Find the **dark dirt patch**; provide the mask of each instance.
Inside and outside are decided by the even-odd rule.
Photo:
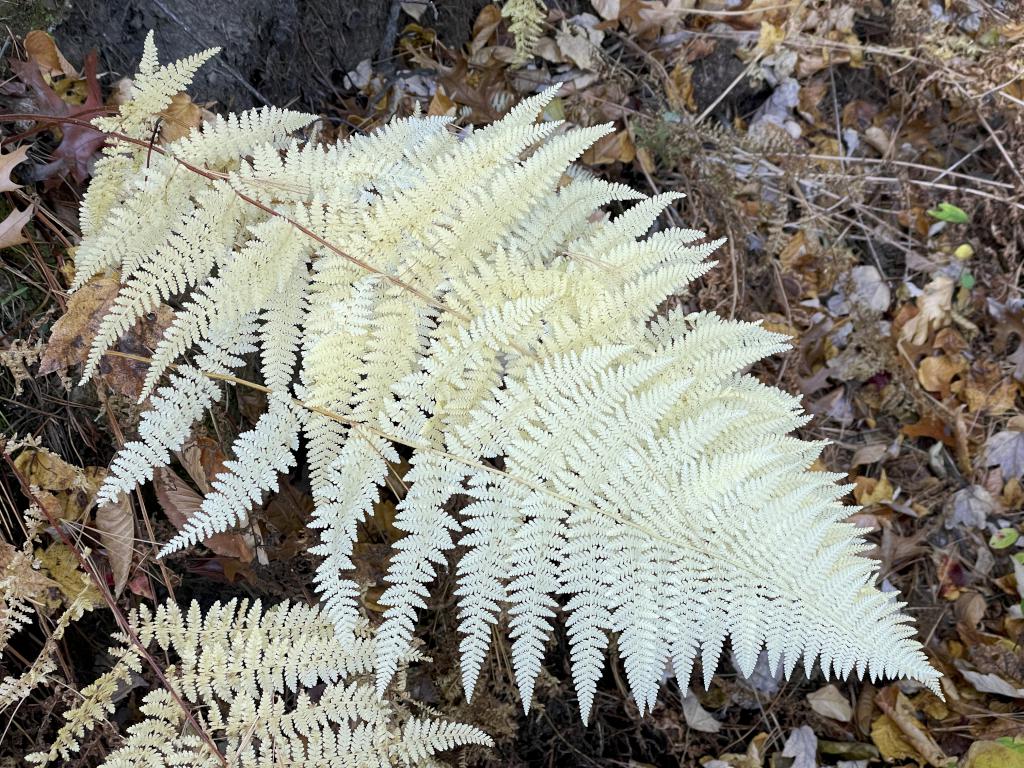
[[[67,19],[54,32],[69,60],[81,61],[88,50],[98,48],[104,68],[118,77],[134,73],[148,30],[154,29],[162,61],[176,59],[213,46],[223,47],[223,52],[199,72],[192,90],[197,100],[213,100],[233,111],[263,104],[315,109],[337,98],[343,90],[344,75],[364,59],[377,59],[385,38],[392,0],[227,0],[130,0],[114,3],[104,0],[78,0]],[[421,22],[435,26],[445,44],[459,46],[469,37],[474,17],[486,0],[447,0],[426,12]],[[412,19],[404,14],[398,18],[397,31]]]

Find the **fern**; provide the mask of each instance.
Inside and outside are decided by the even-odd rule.
[[[464,744],[490,744],[490,738],[472,726],[414,715],[397,695],[386,701],[379,700],[368,678],[374,659],[374,637],[362,623],[355,628],[353,642],[343,649],[337,642],[333,626],[314,609],[300,604],[281,604],[264,611],[260,602],[234,601],[201,611],[195,602],[185,614],[174,603],[158,608],[154,614],[144,607],[130,617],[131,628],[144,647],[154,646],[178,659],[163,672],[168,682],[223,754],[218,755],[186,723],[183,709],[166,688],[158,687],[144,695],[140,709],[145,719],[128,727],[123,743],[101,765],[105,768],[128,766],[234,766],[260,768],[283,765],[332,766],[438,766],[432,755]],[[139,649],[119,634],[120,644],[110,649],[115,665],[82,691],[82,700],[66,714],[66,721],[49,750],[28,756],[28,763],[42,766],[69,759],[79,750],[79,739],[115,708],[113,700],[118,690],[143,668]],[[402,663],[418,658],[409,653]]]
[[[749,674],[761,649],[788,673],[802,656],[807,669],[916,679],[938,693],[937,679],[895,597],[875,588],[876,564],[860,556],[866,546],[847,518],[838,475],[809,470],[822,446],[788,436],[805,421],[796,399],[745,374],[748,365],[785,348],[785,338],[757,326],[706,314],[658,313],[664,301],[713,266],[706,258],[720,245],[694,230],[648,231],[677,194],[651,197],[574,172],[571,164],[608,127],[568,130],[534,120],[554,90],[523,101],[501,121],[459,137],[439,118],[398,119],[378,133],[326,148],[287,140],[286,134],[314,118],[276,111],[216,123],[149,155],[148,146],[117,140],[86,201],[91,223],[79,252],[89,259],[79,270],[121,269],[122,291],[92,348],[87,374],[133,318],[173,294],[181,307],[157,350],[145,389],[157,392],[136,440],[117,457],[102,495],[108,501],[151,476],[218,392],[201,374],[224,377],[248,350],[258,350],[263,379],[273,393],[267,415],[235,445],[235,461],[199,513],[162,551],[167,556],[243,519],[293,460],[299,434],[305,442],[315,506],[311,526],[319,531],[317,587],[342,643],[350,643],[359,621],[356,586],[349,577],[353,539],[404,445],[413,455],[395,525],[404,531],[387,573],[386,610],[374,649],[377,690],[383,691],[411,647],[417,619],[438,568],[455,560],[464,685],[471,696],[499,617],[507,614],[516,680],[528,707],[551,628],[564,608],[580,709],[587,718],[610,636],[615,633],[633,694],[642,709],[653,706],[667,662],[685,687],[697,660],[708,682],[729,638],[741,671]],[[594,213],[612,201],[638,201],[616,218]],[[170,388],[154,389],[173,363]],[[124,120],[137,121],[138,106],[124,106]]]

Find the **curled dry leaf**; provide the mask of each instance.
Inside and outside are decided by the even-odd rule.
[[[32,30],[24,37],[24,46],[28,58],[36,64],[44,75],[55,76],[77,77],[78,73],[62,54],[51,36],[43,30]]]
[[[107,553],[114,579],[114,595],[119,596],[127,583],[131,568],[134,549],[134,516],[129,494],[122,494],[116,502],[101,505],[96,509],[94,523],[100,535],[100,540]]]
[[[952,301],[955,284],[952,278],[945,275],[938,275],[926,285],[922,294],[917,300],[918,313],[904,324],[900,331],[900,340],[916,346],[925,345],[931,333],[949,324],[952,316]]]

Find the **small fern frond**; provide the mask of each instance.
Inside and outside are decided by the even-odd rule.
[[[174,604],[161,606],[153,613],[143,606],[129,617],[132,628],[144,647],[154,646],[177,660],[162,673],[175,691],[190,708],[197,724],[212,737],[205,741],[185,720],[184,710],[167,689],[158,687],[146,694],[139,709],[145,719],[129,728],[120,746],[101,764],[101,768],[148,765],[235,766],[242,768],[270,768],[284,763],[312,766],[438,766],[435,754],[469,744],[491,745],[490,738],[474,726],[414,716],[399,702],[401,697],[382,701],[369,683],[376,642],[364,623],[359,625],[346,646],[338,644],[333,625],[308,606],[284,603],[264,611],[259,602],[214,603],[204,613],[194,601],[185,614]],[[83,700],[70,710],[50,750],[28,756],[29,763],[41,766],[73,758],[82,736],[115,708],[114,699],[119,689],[141,670],[141,651],[123,638],[111,651],[116,661],[112,669],[83,690]],[[216,743],[222,754],[213,753],[209,744]]]

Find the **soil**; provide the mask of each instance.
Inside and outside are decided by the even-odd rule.
[[[88,50],[96,48],[107,71],[116,77],[134,73],[147,31],[154,29],[162,61],[177,59],[216,45],[223,48],[223,53],[202,69],[196,79],[192,90],[197,101],[214,101],[231,111],[269,104],[316,110],[337,99],[343,88],[344,75],[365,59],[380,61],[380,51],[392,49],[386,40],[390,10],[395,0],[138,0],[77,0],[65,19],[53,32],[70,61],[81,61]],[[474,18],[487,0],[445,0],[429,6],[421,22],[437,28],[444,43],[459,47],[469,36]],[[411,18],[401,13],[390,34],[400,33]]]

